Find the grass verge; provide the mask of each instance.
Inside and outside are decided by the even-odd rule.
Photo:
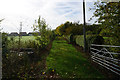
[[[57,73],[60,77],[61,78],[104,78],[104,77],[100,72],[99,73],[97,69],[93,68],[91,64],[87,61],[87,59],[83,57],[81,53],[76,50],[71,44],[66,44],[68,43],[64,40],[54,40],[52,46],[52,50],[51,48],[50,53],[46,60],[47,70],[53,69],[55,72],[56,75]]]

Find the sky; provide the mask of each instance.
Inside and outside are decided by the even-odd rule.
[[[35,22],[38,18],[40,16],[45,19],[47,24],[49,25],[48,27],[52,29],[54,29],[60,25],[61,24],[67,22],[65,21],[77,22],[75,21],[80,21],[80,23],[83,23],[83,8],[82,1],[84,0],[0,0],[0,19],[5,19],[1,22],[0,26],[4,29],[2,31],[10,33],[11,32],[19,32],[20,22],[22,22],[22,31],[27,32],[31,32],[34,30],[31,28]],[[91,23],[95,23],[93,22],[97,19],[93,19],[92,21],[88,21],[93,15],[94,10],[91,10],[90,12],[89,8],[92,8],[94,6],[94,2],[97,0],[85,0],[86,2],[86,22]]]

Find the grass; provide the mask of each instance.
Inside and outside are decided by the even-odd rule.
[[[32,40],[32,41],[36,39],[35,38],[34,36],[22,36],[21,41],[25,41]],[[15,41],[19,41],[19,36],[16,36],[14,37]],[[10,41],[11,36],[9,36],[8,38]]]
[[[89,62],[88,63],[87,59],[84,58],[81,53],[76,50],[71,44],[66,44],[68,43],[64,40],[54,40],[53,43],[52,48],[48,57],[47,58],[46,62],[47,68],[47,70],[52,69],[54,69],[56,72],[57,75],[58,73],[61,78],[104,78],[104,76],[100,73],[96,70],[98,69],[93,68]]]
[[[34,36],[22,36],[20,42],[21,40],[20,45],[22,48],[26,48],[30,47],[30,48],[34,46],[34,40],[36,42],[38,41],[36,41]],[[11,40],[12,36],[8,36],[8,40],[10,40],[10,42],[8,44],[8,48],[11,48],[9,49],[14,48],[18,48],[19,46],[19,42],[18,44],[19,38],[19,36],[17,36],[13,37],[13,41]]]

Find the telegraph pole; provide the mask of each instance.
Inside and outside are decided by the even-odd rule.
[[[84,41],[84,52],[86,52],[86,33],[85,28],[86,24],[85,17],[85,0],[83,0],[83,21],[84,19],[83,29]]]
[[[22,22],[20,22],[20,26],[19,33],[19,45],[18,43],[19,47],[19,52],[20,50],[20,43],[21,45],[20,40],[21,36],[20,32],[22,32]]]

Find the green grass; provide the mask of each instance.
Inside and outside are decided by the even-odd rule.
[[[57,72],[56,73],[60,75],[60,77],[65,78],[71,78],[69,77],[74,78],[72,77],[77,78],[103,78],[104,76],[100,73],[96,70],[98,69],[93,68],[89,62],[88,63],[87,59],[84,58],[81,53],[76,50],[71,44],[66,44],[68,43],[64,40],[54,40],[53,43],[52,48],[48,57],[47,58],[46,62],[47,68],[47,70],[52,69],[53,69]]]
[[[21,41],[25,41],[32,40],[32,41],[36,39],[35,38],[34,36],[22,36]],[[18,41],[19,40],[19,36],[15,36],[17,37],[14,37],[15,41]],[[10,37],[9,35],[8,39],[10,40],[11,35]]]
[[[38,42],[36,41],[34,36],[22,36],[21,39],[20,45],[22,48],[31,47],[33,46],[33,42],[32,44],[33,41]],[[19,36],[17,36],[13,37],[13,42],[11,39],[12,36],[8,36],[8,40],[10,40],[10,42],[8,44],[8,48],[11,48],[9,49],[14,48],[18,48],[19,46],[19,42],[18,44],[19,38]]]

